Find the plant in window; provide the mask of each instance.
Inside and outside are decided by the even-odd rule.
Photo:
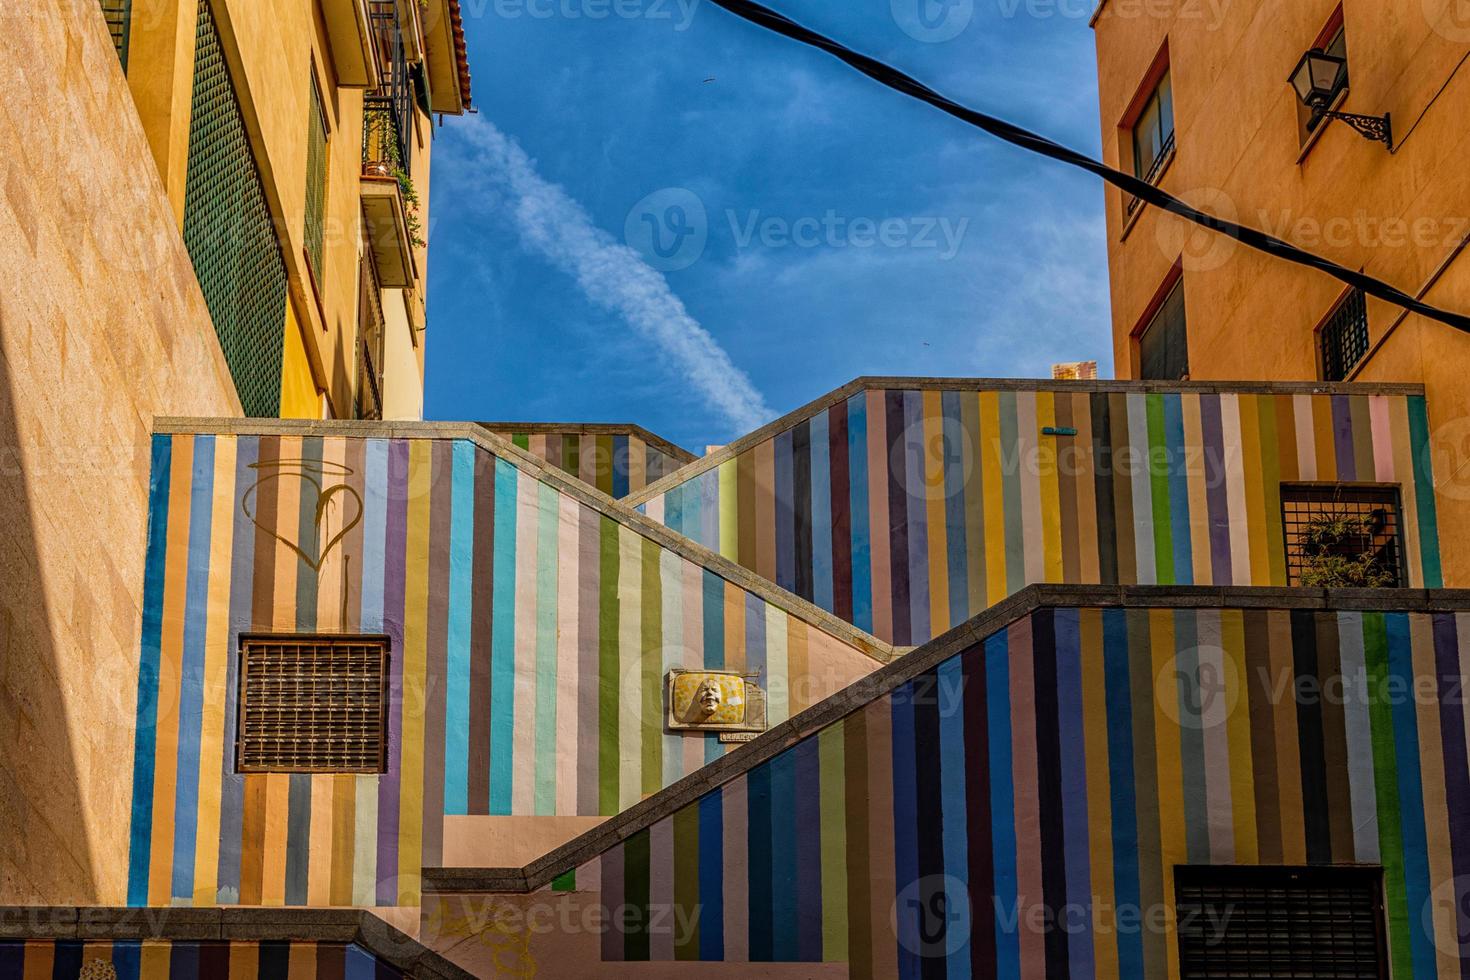
[[[1319,514],[1308,520],[1302,536],[1302,561],[1301,584],[1306,587],[1329,588],[1385,588],[1393,585],[1395,576],[1384,562],[1381,552],[1375,546],[1375,540],[1383,525],[1384,516],[1380,510],[1369,514],[1340,512]]]
[[[421,248],[425,243],[422,232],[422,221],[419,213],[421,202],[411,177],[403,168],[392,114],[385,109],[374,108],[366,111],[364,127],[364,173],[370,176],[392,177],[397,181],[405,204],[405,219],[411,243]]]

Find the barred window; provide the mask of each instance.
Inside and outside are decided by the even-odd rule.
[[[131,13],[131,0],[100,0],[100,5],[115,49],[125,72],[127,68]]]
[[[1388,980],[1381,868],[1361,866],[1267,867],[1229,866],[1183,866],[1175,870],[1181,980],[1215,980],[1228,977],[1305,980]]]
[[[273,635],[240,638],[240,701],[237,743],[237,769],[242,772],[322,772],[373,773],[386,771],[389,639],[379,636]]]
[[[1172,287],[1157,311],[1139,336],[1139,379],[1175,381],[1187,378],[1189,374],[1188,337],[1183,281],[1181,277]]]
[[[1309,483],[1282,485],[1281,492],[1288,581],[1290,585],[1325,588],[1396,588],[1405,585],[1400,489],[1397,485]]]
[[[1323,379],[1330,382],[1343,381],[1368,352],[1369,336],[1365,294],[1356,288],[1344,297],[1323,324],[1319,332],[1319,340]]]

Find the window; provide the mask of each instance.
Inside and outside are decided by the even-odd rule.
[[[1310,48],[1345,59],[1349,57],[1342,9],[1340,5]],[[1324,118],[1316,115],[1312,110],[1294,99],[1297,106],[1300,144],[1305,147],[1324,122]],[[1329,104],[1335,107],[1347,92],[1349,73],[1344,71],[1340,83]]]
[[[1400,489],[1393,485],[1315,483],[1311,484],[1284,484],[1281,489],[1288,580],[1290,585],[1326,588],[1398,588],[1404,583]]]
[[[1358,866],[1324,866],[1292,868],[1232,866],[1182,866],[1175,870],[1180,980],[1213,980],[1224,977],[1278,978],[1296,980],[1388,980],[1381,868]]]
[[[374,773],[386,771],[386,708],[388,701],[388,638],[378,636],[271,635],[240,638],[240,701],[237,740],[237,769],[241,772],[311,772]]]
[[[1175,148],[1174,114],[1171,78],[1166,59],[1151,69],[1146,96],[1130,112],[1129,123],[1134,175],[1151,184],[1158,181]],[[1132,198],[1126,207],[1130,216],[1139,208],[1142,199]]]
[[[320,288],[323,266],[325,190],[326,186],[328,133],[325,110],[313,67],[311,76],[310,111],[308,142],[305,220],[306,249],[312,272]]]
[[[1355,288],[1342,298],[1318,330],[1322,377],[1326,381],[1334,382],[1346,380],[1351,371],[1368,352],[1369,338],[1365,293]]]
[[[1177,381],[1188,377],[1189,371],[1186,318],[1182,277],[1174,282],[1140,334],[1138,339],[1140,368],[1139,379]]]
[[[100,0],[100,4],[111,38],[124,70],[127,69],[131,0]]]

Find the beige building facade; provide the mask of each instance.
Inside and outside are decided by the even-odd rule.
[[[1361,270],[1441,308],[1470,312],[1470,174],[1463,165],[1470,141],[1462,122],[1470,105],[1470,18],[1457,0],[1300,0],[1291,3],[1104,0],[1094,14],[1104,159],[1213,214],[1262,229],[1352,269]],[[1470,335],[1353,292],[1327,276],[1273,259],[1144,206],[1110,187],[1106,207],[1115,359],[1119,378],[1409,382],[1425,384],[1443,539],[1446,585],[1470,582],[1470,426]],[[1367,139],[1344,121],[1313,117],[1288,80],[1306,52],[1315,49],[1346,62],[1330,97],[1333,110],[1391,119],[1392,143]]]

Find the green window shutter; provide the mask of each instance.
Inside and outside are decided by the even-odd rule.
[[[131,0],[99,0],[111,37],[125,72],[127,68]]]
[[[272,418],[279,414],[287,286],[286,268],[242,115],[231,82],[209,0],[199,0],[183,237],[246,415]]]
[[[325,113],[320,92],[314,74],[311,80],[310,114],[308,144],[305,226],[306,249],[317,283],[321,285],[323,266],[324,234],[324,217],[327,159],[327,133]]]

